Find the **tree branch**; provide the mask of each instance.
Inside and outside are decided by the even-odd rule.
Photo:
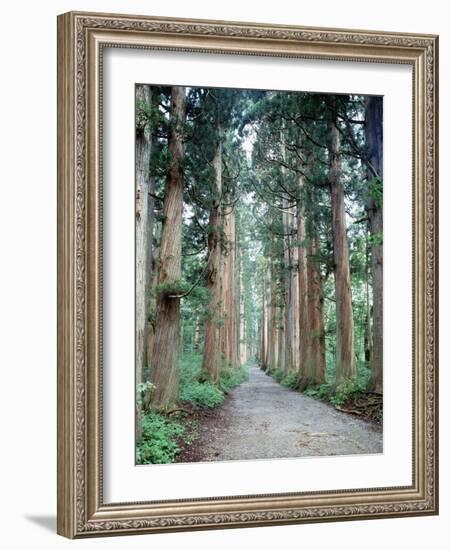
[[[192,256],[199,254],[205,250],[207,248],[207,244],[204,245],[204,246],[197,250],[193,252],[187,253],[182,254],[183,257]]]
[[[188,291],[182,294],[168,295],[168,298],[175,298],[179,299],[184,298],[190,295],[192,292],[198,285],[201,281],[203,277],[206,273],[208,268],[208,264],[206,266],[195,283],[194,283]]]

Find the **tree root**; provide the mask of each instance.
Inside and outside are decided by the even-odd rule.
[[[194,411],[181,407],[173,409],[172,409],[166,412],[168,413],[165,413],[169,416],[172,414],[179,412],[183,412],[189,415],[192,415]]]
[[[354,397],[341,406],[337,405],[334,407],[339,411],[350,414],[353,414],[378,423],[382,422],[383,410],[383,395],[372,392],[364,392]]]

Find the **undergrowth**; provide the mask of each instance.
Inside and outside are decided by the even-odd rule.
[[[202,358],[200,354],[194,353],[186,353],[182,355],[179,363],[180,381],[180,400],[187,402],[195,406],[213,408],[219,405],[224,400],[224,395],[219,387],[207,381],[201,381],[201,364]]]
[[[366,392],[368,388],[370,380],[370,370],[364,362],[357,365],[357,379],[353,381],[346,381],[336,386],[334,383],[334,365],[328,366],[327,379],[331,381],[318,386],[309,386],[304,391],[305,394],[317,399],[329,402],[336,406],[340,406],[350,401],[360,394]],[[273,378],[283,386],[294,390],[298,388],[299,378],[298,373],[292,372],[287,374],[279,368],[266,369],[266,373]]]
[[[276,381],[285,387],[292,389],[297,389],[299,378],[297,373],[293,372],[286,374],[283,369],[279,368],[266,369],[266,373],[270,376]]]
[[[279,368],[271,368],[273,369],[268,369],[266,370],[266,374],[267,374],[276,380],[277,382],[281,383],[285,375],[283,369]]]
[[[281,383],[283,386],[292,389],[297,389],[299,381],[299,376],[296,372],[291,372],[282,378]]]
[[[173,462],[183,447],[190,444],[196,439],[197,435],[194,422],[188,419],[184,413],[177,413],[177,418],[160,413],[151,411],[142,413],[142,433],[140,442],[137,446],[136,457],[137,464],[163,464]],[[249,365],[223,368],[218,385],[205,379],[201,369],[202,357],[199,353],[186,353],[181,356],[179,364],[180,384],[179,393],[181,402],[191,408],[202,408],[211,409],[216,407],[222,403],[228,391],[248,378]],[[139,396],[147,389],[142,386],[137,388]]]
[[[329,402],[336,406],[343,405],[368,389],[371,374],[370,369],[364,362],[357,365],[357,378],[352,381],[346,381],[336,386],[334,383],[334,365],[328,368],[327,377],[330,382],[321,385],[306,388],[304,392],[305,394],[318,399]]]
[[[136,458],[137,464],[163,464],[173,462],[180,449],[179,445],[185,432],[185,427],[181,422],[173,420],[159,413],[153,412],[148,412],[142,416],[141,422],[142,430],[141,440],[137,447]]]
[[[224,399],[227,392],[232,388],[238,385],[248,378],[248,366],[246,365],[241,367],[231,366],[223,368],[220,377],[218,384],[214,384],[206,379],[201,370],[202,356],[197,353],[186,353],[181,357],[180,364],[180,400],[187,402],[195,406],[213,408],[219,405]]]

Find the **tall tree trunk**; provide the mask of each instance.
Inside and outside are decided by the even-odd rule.
[[[242,262],[241,259],[241,248],[239,244],[238,234],[236,231],[235,245],[235,249],[234,253],[235,257],[235,268],[233,276],[234,278],[235,291],[234,302],[234,315],[235,315],[233,343],[234,349],[234,356],[238,367],[241,363],[240,357],[240,341],[241,337],[240,316],[241,290],[241,285],[240,278]]]
[[[281,360],[280,366],[286,374],[297,369],[298,359],[298,327],[296,321],[298,314],[298,305],[297,301],[298,295],[298,247],[293,244],[293,233],[296,227],[296,206],[289,207],[289,203],[290,197],[283,196],[283,211],[282,216],[284,237],[283,238],[284,272],[284,301],[285,305],[284,312],[284,356]],[[286,127],[283,121],[280,133],[280,139],[282,159],[285,164],[287,163],[286,142]],[[282,178],[287,179],[287,169],[282,165],[281,170]]]
[[[285,313],[285,359],[283,367],[286,373],[293,371],[298,371],[298,347],[299,346],[298,333],[298,248],[293,242],[293,235],[296,225],[296,211],[295,207],[288,209],[288,204],[284,198],[283,227],[285,235],[284,242],[285,293],[286,300]]]
[[[151,320],[148,325],[147,340],[146,346],[147,350],[147,362],[149,365],[153,355],[153,351],[155,330],[155,326],[157,306],[157,297],[151,291],[158,283],[158,270],[160,254],[160,248],[162,229],[162,223],[156,223],[155,219],[153,226],[152,266],[151,270],[152,274],[150,285],[150,292],[149,311],[152,313]],[[148,407],[149,401],[149,395],[147,395],[146,407]],[[154,199],[152,198],[152,204],[154,204]],[[154,189],[154,180],[152,183]]]
[[[229,212],[225,212],[223,216],[223,232],[224,240],[223,247],[224,251],[223,256],[223,279],[222,300],[224,312],[224,317],[221,329],[222,351],[225,362],[229,366],[236,365],[237,363],[235,340],[235,325],[237,321],[236,303],[235,296],[236,289],[235,276],[235,250],[236,246],[235,239],[235,213],[234,208]]]
[[[308,384],[315,385],[319,385],[326,382],[325,333],[324,327],[323,310],[323,292],[321,276],[317,259],[318,248],[317,243],[317,236],[315,235],[311,238],[310,251],[308,258],[308,315],[310,327],[308,354]]]
[[[194,351],[198,351],[200,348],[200,324],[199,313],[197,312],[196,311],[195,318],[194,332],[193,349]]]
[[[269,326],[270,322],[270,298],[269,294],[270,280],[268,276],[269,274],[269,268],[263,274],[262,278],[263,290],[263,340],[264,344],[263,353],[261,359],[261,363],[263,367],[263,370],[267,370],[269,363],[269,346],[270,330]]]
[[[270,339],[270,316],[271,312],[270,307],[270,268],[267,268],[267,273],[264,274],[264,336],[264,340],[265,344],[263,362],[264,370],[267,370],[269,367],[269,361]]]
[[[290,367],[293,372],[299,373],[300,369],[300,357],[299,353],[300,341],[300,312],[299,289],[299,247],[291,242],[297,237],[290,238],[291,243],[290,245],[291,265],[289,282],[290,284],[290,299],[288,319],[291,345],[291,350]],[[289,226],[289,230],[292,231],[296,228],[297,221],[296,216],[296,207],[294,207],[294,211],[291,215]]]
[[[274,249],[274,238],[272,235],[271,240],[270,276],[269,301],[269,322],[268,357],[267,365],[269,370],[277,369],[278,365],[278,347],[277,310],[276,279],[274,259],[275,250]]]
[[[299,359],[298,363],[299,367],[299,388],[301,392],[306,387],[308,382],[307,377],[308,346],[309,334],[310,330],[308,316],[308,275],[307,258],[306,239],[305,216],[304,184],[303,177],[300,177],[299,182],[300,199],[297,206],[297,229],[298,257],[298,300],[299,306],[298,310],[299,314]]]
[[[354,330],[348,241],[346,230],[345,205],[343,185],[341,179],[340,136],[337,124],[337,117],[335,99],[332,95],[328,100],[328,105],[330,113],[329,122],[329,141],[328,145],[329,163],[329,180],[331,191],[334,270],[336,305],[336,361],[335,382],[336,386],[347,380],[353,380],[356,376],[356,369],[354,349]]]
[[[285,309],[284,305],[281,300],[279,300],[278,313],[278,321],[277,325],[278,329],[278,368],[284,370],[286,361],[285,354],[285,325],[284,327],[285,319]]]
[[[241,300],[240,305],[240,314],[239,318],[240,328],[241,339],[240,340],[239,353],[240,363],[245,365],[246,359],[246,347],[245,334],[246,330],[245,323],[245,317],[244,300]],[[241,275],[242,278],[242,272]]]
[[[205,339],[202,370],[207,377],[214,383],[218,383],[220,375],[221,358],[220,329],[222,313],[221,299],[222,295],[222,273],[223,261],[221,249],[222,213],[221,205],[222,183],[222,147],[220,135],[220,128],[217,128],[217,141],[215,154],[213,162],[214,172],[214,184],[213,197],[209,220],[208,232],[208,271],[207,286],[210,293],[210,297],[205,324]]]
[[[149,194],[153,192],[150,174],[150,161],[152,134],[152,130],[149,123],[140,116],[142,107],[150,105],[151,99],[151,89],[149,85],[136,85],[136,167],[136,224],[135,228],[136,240],[136,336],[136,384],[144,383],[144,370],[147,365],[147,347],[146,343],[149,327],[148,317],[149,311],[149,305],[150,285],[152,273],[152,241],[154,214],[153,198]],[[140,414],[140,407],[137,411],[136,431],[137,441],[141,437]]]
[[[171,92],[171,125],[169,133],[168,147],[171,155],[171,164],[168,172],[163,207],[163,225],[161,239],[158,278],[158,286],[175,284],[181,280],[181,251],[183,196],[184,179],[182,166],[184,157],[183,128],[185,119],[186,103],[186,92],[184,87],[173,86]],[[154,386],[150,400],[150,407],[159,410],[170,410],[177,404],[179,386],[178,359],[180,332],[180,298],[171,291],[161,291],[158,296],[153,352],[151,363],[150,380]]]
[[[265,281],[264,276],[262,280],[261,305],[261,311],[260,334],[260,339],[259,360],[261,368],[265,369],[265,360],[266,340],[265,342],[266,325],[265,314],[266,316],[265,307],[266,307],[265,300]]]
[[[278,339],[277,316],[277,307],[276,302],[271,305],[271,323],[270,346],[270,354],[269,369],[273,370],[278,368],[278,350],[279,352],[278,343]],[[275,296],[273,300],[276,300]]]
[[[367,363],[371,364],[372,352],[373,348],[372,329],[372,324],[371,319],[372,315],[371,310],[370,287],[369,282],[369,250],[368,233],[366,230],[365,249],[365,279],[366,307],[366,315],[365,319],[366,323],[366,327],[364,337],[364,358]]]
[[[371,187],[368,208],[369,223],[371,235],[371,245],[373,288],[373,348],[371,362],[372,377],[371,386],[372,392],[383,393],[383,246],[382,242],[383,234],[383,215],[382,192],[383,166],[382,154],[383,148],[383,130],[382,126],[383,112],[382,97],[367,96],[365,102],[365,121],[367,156],[370,163],[368,173],[369,181],[374,182]]]
[[[257,337],[255,348],[254,356],[260,365],[261,367],[261,350],[262,350],[264,346],[263,339],[263,331],[262,329],[263,325],[262,321],[262,317],[261,315],[257,321],[257,331],[256,335]]]
[[[272,316],[273,312],[272,307],[272,260],[269,256],[268,269],[268,276],[266,308],[266,340],[267,344],[266,349],[266,370],[269,370],[273,368],[273,343],[274,339],[273,330],[273,321]]]

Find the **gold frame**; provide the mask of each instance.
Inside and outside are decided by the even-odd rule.
[[[58,533],[71,538],[93,536],[204,529],[438,514],[437,318],[437,222],[437,116],[438,36],[229,22],[70,12],[58,17]],[[406,487],[350,490],[152,502],[104,504],[102,500],[102,335],[101,108],[100,97],[103,46],[296,57],[410,64],[413,69],[413,263],[414,267],[413,376],[413,485]]]

